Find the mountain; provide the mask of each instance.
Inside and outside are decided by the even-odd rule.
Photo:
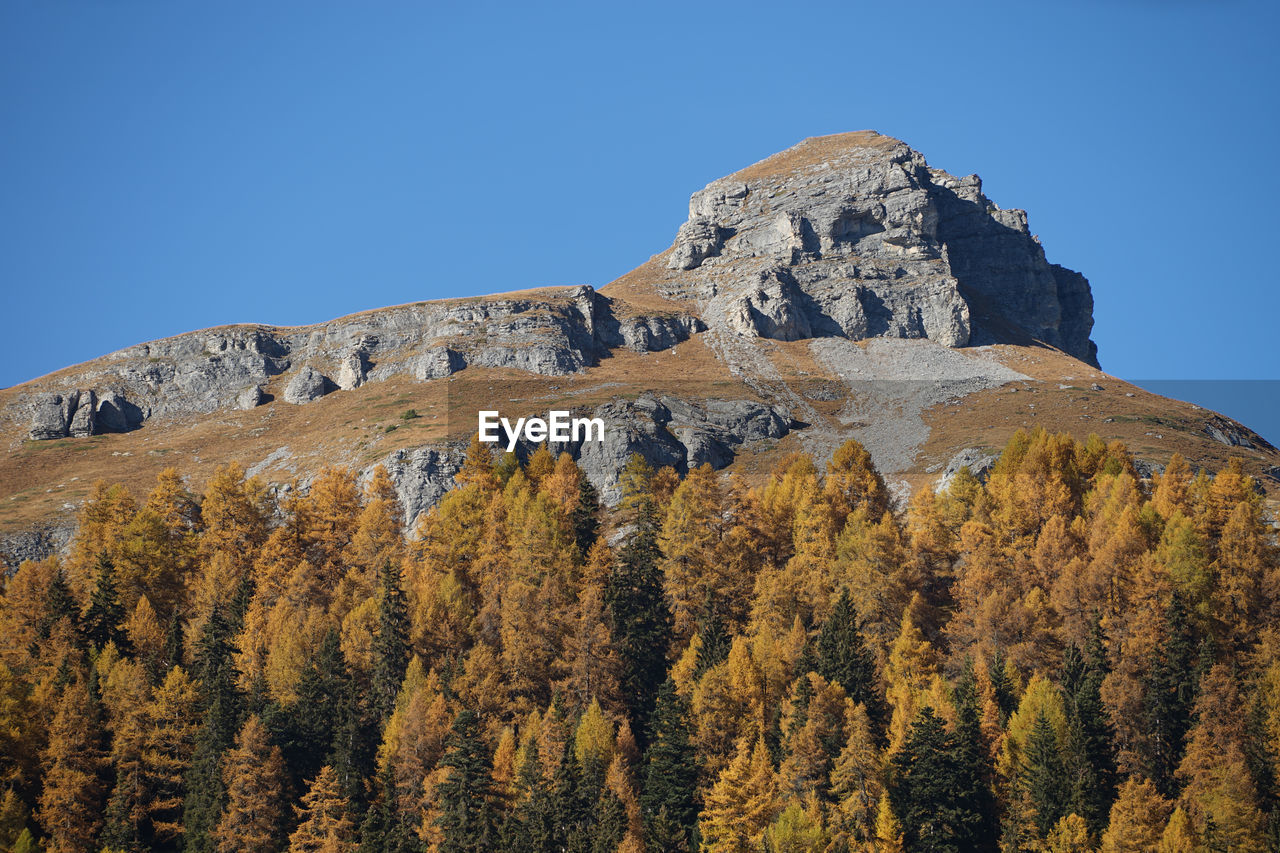
[[[565,408],[606,421],[605,440],[563,442],[608,501],[617,498],[617,473],[631,452],[682,471],[706,462],[757,479],[791,451],[804,450],[823,461],[848,437],[860,439],[898,494],[933,486],[962,465],[981,469],[1015,429],[1036,427],[1125,441],[1147,471],[1158,470],[1174,452],[1215,470],[1237,455],[1273,496],[1280,493],[1280,452],[1246,427],[1212,412],[1148,393],[1102,372],[1091,332],[1093,297],[1083,275],[1049,262],[1021,210],[1002,210],[983,195],[980,178],[950,176],[899,140],[868,131],[809,139],[697,191],[672,246],[601,290],[579,285],[376,309],[308,327],[224,326],[142,344],[0,391],[0,530],[6,562],[44,555],[65,542],[92,482],[103,477],[144,493],[159,471],[172,464],[196,479],[235,459],[284,490],[305,485],[323,465],[387,466],[411,522],[448,488],[482,408],[512,419]]]

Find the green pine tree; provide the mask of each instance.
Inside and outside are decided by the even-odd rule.
[[[1063,758],[1067,796],[1067,811],[1082,816],[1095,836],[1100,836],[1107,824],[1111,806],[1116,796],[1117,774],[1114,753],[1112,727],[1101,697],[1101,686],[1107,674],[1107,663],[1099,625],[1095,620],[1095,629],[1087,657],[1071,644],[1065,649],[1062,678],[1067,714],[1067,734]]]
[[[45,595],[44,612],[38,624],[38,639],[48,639],[53,626],[62,619],[67,619],[74,630],[79,632],[79,608],[62,571],[59,567],[54,573]],[[32,652],[33,658],[38,653]]]
[[[933,709],[925,706],[913,722],[904,745],[892,760],[892,783],[889,789],[890,803],[902,826],[905,845],[908,850],[935,853],[958,853],[983,849],[990,838],[975,837],[979,827],[984,826],[984,817],[967,798],[965,773],[961,769],[955,742]]]
[[[575,541],[580,555],[585,558],[591,547],[595,543],[600,525],[599,518],[599,493],[584,474],[579,477],[579,490],[578,499],[571,514],[571,523],[573,528]]]
[[[1186,736],[1191,726],[1199,678],[1197,674],[1194,633],[1181,598],[1175,594],[1165,618],[1166,640],[1153,656],[1145,681],[1144,709],[1147,737],[1139,749],[1144,771],[1164,797],[1174,797],[1179,792],[1175,774],[1184,750]]]
[[[713,596],[709,593],[704,608],[704,615],[698,622],[698,634],[701,643],[694,672],[695,678],[699,677],[711,668],[728,659],[732,639],[720,610]]]
[[[605,788],[597,802],[595,820],[595,831],[590,853],[614,853],[625,837],[628,829],[628,821],[624,804],[612,791]]]
[[[374,638],[372,698],[374,710],[380,726],[390,716],[410,659],[408,610],[399,569],[387,561],[383,566],[380,577],[378,628]]]
[[[650,495],[643,493],[635,497],[637,515],[636,528],[620,552],[606,584],[606,604],[610,617],[612,635],[622,663],[621,686],[633,728],[642,744],[648,742],[647,728],[658,687],[666,675],[668,650],[672,634],[672,616],[665,597],[660,566],[661,555],[657,542],[657,512]]]
[[[436,790],[440,813],[437,823],[442,831],[441,853],[481,853],[490,849],[496,841],[490,804],[491,770],[489,752],[481,736],[478,716],[471,710],[462,710],[454,721],[440,765],[449,771]]]
[[[183,808],[184,846],[185,853],[214,853],[215,845],[211,834],[216,827],[225,806],[226,793],[222,775],[222,757],[232,745],[241,723],[244,702],[236,687],[237,679],[232,657],[231,627],[219,607],[214,605],[203,627],[193,654],[193,674],[200,686],[200,706],[205,713],[197,735],[191,766],[186,779],[186,795]]]
[[[121,627],[126,617],[124,608],[119,598],[114,572],[114,565],[104,553],[98,559],[94,588],[91,594],[90,603],[81,620],[81,630],[92,647],[102,649],[109,643],[114,643],[120,652],[129,653],[126,635]]]
[[[678,828],[687,840],[693,840],[698,810],[696,792],[699,774],[697,755],[690,743],[690,730],[687,703],[676,691],[673,680],[667,679],[659,690],[650,726],[650,742],[644,756],[644,773],[641,804],[649,833],[672,834],[672,827]]]
[[[865,706],[869,717],[878,732],[883,733],[887,715],[873,659],[867,650],[857,626],[858,617],[850,592],[846,587],[824,623],[816,642],[817,672],[829,681],[840,684],[852,700]]]
[[[1037,716],[1027,742],[1025,759],[1020,774],[1020,783],[1024,788],[1034,813],[1034,820],[1040,837],[1044,838],[1054,826],[1066,814],[1067,794],[1064,784],[1064,769],[1057,736],[1047,717],[1041,712]]]
[[[303,670],[296,689],[297,698],[287,711],[282,747],[295,784],[301,791],[303,780],[313,779],[324,765],[334,766],[335,746],[343,712],[342,706],[347,694],[347,674],[338,631],[332,627],[327,633],[317,654]]]
[[[378,776],[379,795],[368,810],[359,832],[360,838],[359,853],[416,853],[420,846],[415,843],[413,830],[395,807],[396,796],[393,765],[389,762]]]
[[[972,668],[967,666],[957,686],[954,697],[957,712],[952,750],[956,768],[957,793],[960,800],[969,806],[970,816],[964,833],[972,842],[971,850],[987,853],[995,850],[998,824],[997,807],[992,784],[993,772],[990,755],[990,745],[982,730],[977,689]]]

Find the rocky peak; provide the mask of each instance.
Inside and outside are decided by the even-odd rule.
[[[950,347],[999,342],[1042,341],[1096,366],[1096,347],[1088,337],[1092,327],[1092,299],[1087,281],[1077,273],[1048,263],[1021,210],[1001,210],[983,195],[977,175],[959,178],[929,166],[922,155],[899,141],[869,131],[811,139],[695,192],[666,264],[673,273],[662,285],[668,297],[697,299],[708,324],[743,335],[786,340],[833,336],[857,340],[875,337],[926,338]]]

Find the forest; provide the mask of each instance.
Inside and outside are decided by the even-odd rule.
[[[1280,549],[1258,485],[1234,463],[1219,472],[1197,471],[1176,455],[1161,473],[1141,479],[1124,445],[1039,431],[1014,434],[984,483],[963,470],[941,494],[924,487],[898,506],[862,446],[847,442],[823,469],[805,454],[790,455],[757,485],[701,467],[683,476],[633,457],[622,473],[622,502],[606,508],[569,455],[497,456],[473,441],[455,487],[408,531],[390,479],[380,467],[364,480],[335,466],[302,487],[270,488],[235,464],[219,468],[198,493],[172,468],[144,496],[98,482],[65,555],[23,565],[4,581],[0,618],[0,844],[3,853],[493,851],[815,853],[846,851],[1163,851],[1280,851]]]

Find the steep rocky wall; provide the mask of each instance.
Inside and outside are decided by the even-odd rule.
[[[811,140],[751,168],[714,182],[691,197],[688,221],[679,230],[667,264],[672,273],[661,285],[670,297],[696,299],[708,324],[744,335],[786,340],[836,336],[857,340],[877,337],[926,338],[950,347],[1012,341],[1010,331],[1051,345],[1096,366],[1096,348],[1090,340],[1093,304],[1087,281],[1077,273],[1048,263],[1038,242],[1030,235],[1024,211],[999,209],[983,195],[978,177],[958,178],[928,166],[923,156],[902,143],[863,133],[841,147],[840,137]],[[805,152],[826,145],[819,160]],[[789,166],[770,169],[774,160]],[[870,136],[876,144],[859,144]]]

